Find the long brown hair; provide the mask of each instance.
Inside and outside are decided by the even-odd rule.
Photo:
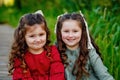
[[[66,63],[67,57],[66,53],[65,55],[66,47],[66,46],[61,37],[62,37],[61,32],[62,26],[64,21],[69,20],[75,20],[80,24],[79,26],[81,27],[82,31],[81,39],[79,43],[80,50],[78,59],[77,58],[73,69],[73,75],[75,75],[77,77],[76,80],[79,80],[82,76],[83,74],[87,74],[85,75],[89,76],[89,74],[87,70],[86,71],[85,66],[87,62],[89,55],[88,57],[89,52],[88,45],[88,39],[86,30],[86,26],[82,16],[78,13],[67,13],[69,14],[64,14],[60,16],[59,16],[58,20],[56,24],[56,29],[57,45],[58,49],[61,55],[62,60],[65,65],[67,64],[68,66],[68,63]],[[99,55],[100,55],[99,49],[98,47],[94,42],[93,38],[90,36],[91,40],[91,42]],[[74,74],[74,71],[76,69],[77,69],[77,73]]]
[[[20,65],[23,70],[25,70],[27,66],[26,65],[24,60],[24,56],[26,52],[28,47],[25,40],[26,29],[25,25],[27,25],[31,26],[35,24],[44,24],[44,30],[45,30],[47,35],[46,39],[46,43],[44,47],[45,50],[49,53],[50,51],[48,47],[48,46],[50,42],[49,38],[50,34],[49,30],[47,26],[47,24],[44,17],[40,14],[38,13],[27,13],[29,14],[24,14],[26,15],[22,16],[19,22],[18,26],[15,30],[14,35],[14,41],[12,45],[11,50],[9,57],[9,70],[8,70],[11,75],[13,73],[14,65],[14,61],[16,58],[20,60],[21,61],[21,65]]]

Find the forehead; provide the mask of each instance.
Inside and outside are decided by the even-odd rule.
[[[45,25],[43,24],[35,24],[31,26],[29,25],[25,25],[26,31],[32,32],[33,31],[37,29],[45,30]]]
[[[81,28],[81,25],[79,21],[75,20],[65,20],[62,24],[62,28],[69,28],[71,29],[74,28],[72,29]]]

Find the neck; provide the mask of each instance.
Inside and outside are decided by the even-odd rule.
[[[29,49],[27,50],[33,54],[40,54],[45,50],[42,48],[38,50],[33,50]]]
[[[75,50],[79,48],[79,44],[78,46],[71,47],[69,46],[65,46],[70,50]]]

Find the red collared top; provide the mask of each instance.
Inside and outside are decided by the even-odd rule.
[[[23,73],[23,69],[20,66],[21,63],[20,60],[16,59],[15,60],[13,75],[13,80],[65,80],[64,77],[64,67],[61,61],[60,56],[56,47],[55,46],[51,46],[51,58],[49,58],[46,54],[48,53],[45,51],[41,52],[43,53],[37,54],[33,54],[29,52],[26,52],[25,56],[24,58],[28,68],[26,73]]]

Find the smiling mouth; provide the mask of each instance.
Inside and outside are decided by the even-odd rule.
[[[38,42],[40,43],[34,43],[34,45],[40,45],[42,43]]]
[[[75,40],[76,39],[67,39],[67,41],[71,42]]]

